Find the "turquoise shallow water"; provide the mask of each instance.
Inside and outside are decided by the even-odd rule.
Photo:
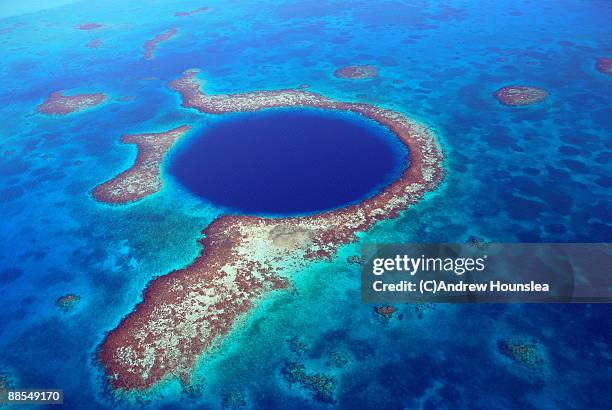
[[[444,2],[242,2],[155,1],[142,5],[121,1],[83,2],[0,21],[0,288],[3,305],[0,315],[0,372],[12,375],[21,387],[64,387],[68,408],[110,408],[93,355],[102,339],[137,302],[149,279],[189,263],[197,254],[200,231],[224,211],[194,198],[165,174],[163,191],[141,202],[121,208],[94,203],[90,189],[132,164],[136,148],[118,143],[122,134],[163,131],[185,123],[210,124],[219,119],[181,108],[179,97],[166,86],[186,68],[202,67],[207,92],[220,93],[303,86],[339,100],[366,102],[398,110],[430,126],[440,138],[446,154],[447,178],[438,190],[397,219],[381,223],[361,237],[361,242],[465,241],[471,234],[499,242],[610,242],[611,216],[612,78],[594,70],[596,57],[612,56],[611,7],[608,1],[561,0],[552,2],[459,0]],[[403,315],[383,324],[359,298],[359,271],[345,259],[359,252],[359,244],[343,247],[332,263],[320,263],[296,275],[298,294],[280,294],[269,299],[195,371],[196,390],[186,394],[175,381],[156,390],[148,407],[220,408],[224,393],[242,393],[248,405],[256,407],[326,408],[304,389],[287,383],[280,373],[286,360],[303,362],[308,371],[336,376],[335,405],[345,408],[606,408],[612,367],[610,307],[606,305],[437,306],[418,315],[411,306],[397,306]],[[64,118],[48,118],[34,111],[49,93],[59,89],[110,94],[110,102],[92,110]],[[497,340],[510,337],[534,338],[544,348],[550,367],[542,374],[530,374],[498,353]],[[516,109],[500,106],[491,93],[507,84],[534,84],[551,92],[545,104]],[[347,64],[372,64],[379,68],[378,79],[349,81],[333,77],[334,69]],[[142,60],[142,43],[171,27],[178,27],[178,36],[158,46],[153,60]],[[60,312],[54,300],[70,291],[82,295],[82,303],[71,313]],[[341,367],[327,365],[331,353],[343,351],[349,363]],[[173,14],[206,5],[212,11],[179,19]],[[78,31],[72,27],[90,21],[106,25],[96,31]],[[288,340],[297,336],[306,347],[292,353]],[[103,41],[98,49],[85,47],[94,38]],[[113,405],[132,407],[128,400]]]

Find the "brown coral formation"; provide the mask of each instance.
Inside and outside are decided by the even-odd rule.
[[[154,58],[154,52],[158,45],[163,42],[167,41],[172,38],[176,34],[178,30],[176,28],[172,28],[162,33],[157,35],[152,39],[147,41],[144,45],[144,49],[143,58],[147,60]]]
[[[501,339],[497,341],[498,350],[501,354],[507,357],[514,362],[531,371],[541,371],[546,365],[546,360],[540,345],[534,340],[527,340],[519,338],[514,339]]]
[[[62,91],[56,91],[49,95],[47,99],[42,104],[37,107],[38,112],[49,115],[65,115],[85,110],[100,104],[104,102],[107,98],[106,94],[100,93],[86,94],[68,95],[64,95]]]
[[[542,102],[548,97],[548,92],[542,88],[529,86],[506,86],[495,92],[495,97],[503,104],[509,106],[523,106],[530,105]]]
[[[184,106],[213,114],[260,110],[268,108],[301,106],[353,112],[371,119],[388,128],[407,146],[410,153],[410,162],[400,177],[378,194],[360,203],[316,215],[273,219],[250,216],[222,216],[213,222],[203,231],[202,252],[190,266],[169,273],[150,282],[144,293],[142,302],[109,333],[99,349],[99,359],[111,387],[123,390],[148,388],[158,381],[174,376],[187,383],[197,359],[214,348],[219,342],[254,305],[271,292],[290,287],[291,276],[312,259],[330,258],[340,245],[355,241],[357,232],[369,230],[378,221],[394,217],[436,187],[443,177],[442,154],[433,135],[424,127],[411,121],[401,113],[364,104],[338,102],[314,93],[296,89],[211,96],[203,93],[196,78],[197,71],[192,70],[171,83],[171,87],[181,94]],[[132,182],[140,179],[138,172],[134,172]]]
[[[175,15],[177,17],[186,17],[191,16],[209,11],[210,9],[207,7],[202,7],[186,12],[176,12]]]
[[[337,386],[337,378],[323,373],[314,373],[308,372],[304,364],[298,361],[287,361],[281,371],[281,375],[290,385],[297,384],[306,390],[311,394],[312,398],[320,402],[333,404],[335,401],[334,397]]]
[[[380,305],[374,307],[374,313],[376,314],[376,318],[380,321],[384,323],[388,323],[394,316],[397,312],[397,308],[391,305],[384,304]]]
[[[165,132],[143,134],[127,135],[122,138],[122,142],[128,144],[136,144],[138,148],[138,153],[136,161],[130,168],[95,188],[92,194],[97,201],[113,204],[125,204],[139,200],[156,192],[161,188],[160,165],[166,153],[175,142],[189,130],[189,126],[184,125]]]
[[[88,31],[90,30],[94,30],[103,27],[103,24],[95,23],[91,22],[93,23],[86,23],[80,24],[74,27],[75,29]]]
[[[58,298],[55,303],[58,308],[64,312],[68,312],[74,309],[79,303],[81,299],[81,296],[74,294],[67,294]]]
[[[378,76],[378,70],[375,66],[371,65],[356,65],[354,66],[348,66],[337,69],[334,73],[335,76],[339,78],[350,79],[369,79],[374,78]]]
[[[94,39],[90,41],[86,44],[87,49],[88,48],[99,48],[101,47],[103,42],[102,41],[101,39]]]

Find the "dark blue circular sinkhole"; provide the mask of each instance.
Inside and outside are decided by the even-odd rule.
[[[167,171],[189,191],[198,197],[236,213],[264,215],[304,215],[341,207],[371,197],[401,175],[406,165],[407,149],[389,130],[377,123],[356,114],[313,109],[271,110],[255,113],[241,113],[228,116],[190,137],[172,153]]]

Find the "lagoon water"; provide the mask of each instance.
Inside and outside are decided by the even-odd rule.
[[[171,158],[168,170],[187,190],[204,200],[242,214],[291,215],[319,212],[347,205],[371,196],[398,177],[406,165],[407,150],[388,129],[356,114],[334,113],[323,110],[275,110],[262,113],[234,115],[210,127],[205,127],[178,148]]]

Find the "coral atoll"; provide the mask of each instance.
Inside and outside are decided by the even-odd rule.
[[[518,338],[512,339],[500,339],[497,343],[498,351],[503,355],[518,364],[529,370],[536,371],[543,369],[546,364],[546,359],[541,347],[537,341]]]
[[[272,291],[290,289],[290,276],[307,266],[311,260],[331,258],[340,246],[357,240],[356,233],[369,230],[377,222],[394,217],[439,185],[443,176],[442,153],[435,138],[427,128],[414,122],[401,113],[365,104],[340,102],[300,89],[252,92],[226,95],[208,95],[201,90],[196,70],[189,70],[179,79],[172,82],[170,86],[181,94],[183,106],[209,114],[255,111],[277,107],[307,107],[352,112],[370,119],[387,128],[409,149],[410,159],[401,175],[378,194],[359,203],[315,215],[301,217],[269,218],[251,216],[223,215],[204,228],[201,254],[187,267],[170,272],[151,281],[144,292],[142,301],[106,337],[99,349],[99,359],[110,385],[117,389],[145,389],[170,376],[178,377],[185,383],[189,383],[196,360],[218,345],[218,341],[234,328],[235,323]],[[127,199],[140,199],[159,188],[157,182],[152,190],[130,189],[143,193]],[[112,194],[121,199],[131,184],[126,184]],[[142,175],[135,167],[133,183],[138,184]],[[107,198],[94,191],[96,199],[108,202]],[[150,168],[155,176],[160,169],[151,163]]]
[[[241,391],[234,389],[224,389],[221,393],[221,407],[224,409],[235,410],[240,409],[246,407],[247,403],[245,394]]]
[[[106,100],[107,96],[102,93],[86,94],[68,95],[64,95],[62,91],[56,91],[49,95],[47,99],[42,104],[38,106],[37,111],[44,114],[53,115],[66,115],[84,110],[100,104]]]
[[[177,17],[185,17],[194,15],[206,12],[210,10],[208,7],[201,7],[196,9],[195,9],[188,12],[176,12],[175,15]]]
[[[348,365],[351,361],[351,356],[348,352],[343,350],[335,351],[329,353],[328,358],[326,364],[331,367],[342,368]]]
[[[374,307],[375,316],[380,322],[386,323],[390,321],[394,316],[397,311],[397,308],[391,305],[385,304],[381,304],[383,305],[378,305]]]
[[[159,43],[166,41],[172,38],[176,34],[178,30],[176,28],[172,28],[162,33],[157,35],[152,39],[147,41],[144,45],[144,49],[143,58],[147,60],[152,59],[154,55],[154,52]]]
[[[122,138],[122,142],[128,144],[136,144],[138,148],[138,154],[136,160],[132,166],[118,175],[94,188],[93,193],[94,198],[101,202],[112,204],[123,204],[139,200],[156,192],[161,188],[160,165],[166,153],[175,142],[189,130],[190,126],[181,126],[164,132],[156,133],[127,135]]]

